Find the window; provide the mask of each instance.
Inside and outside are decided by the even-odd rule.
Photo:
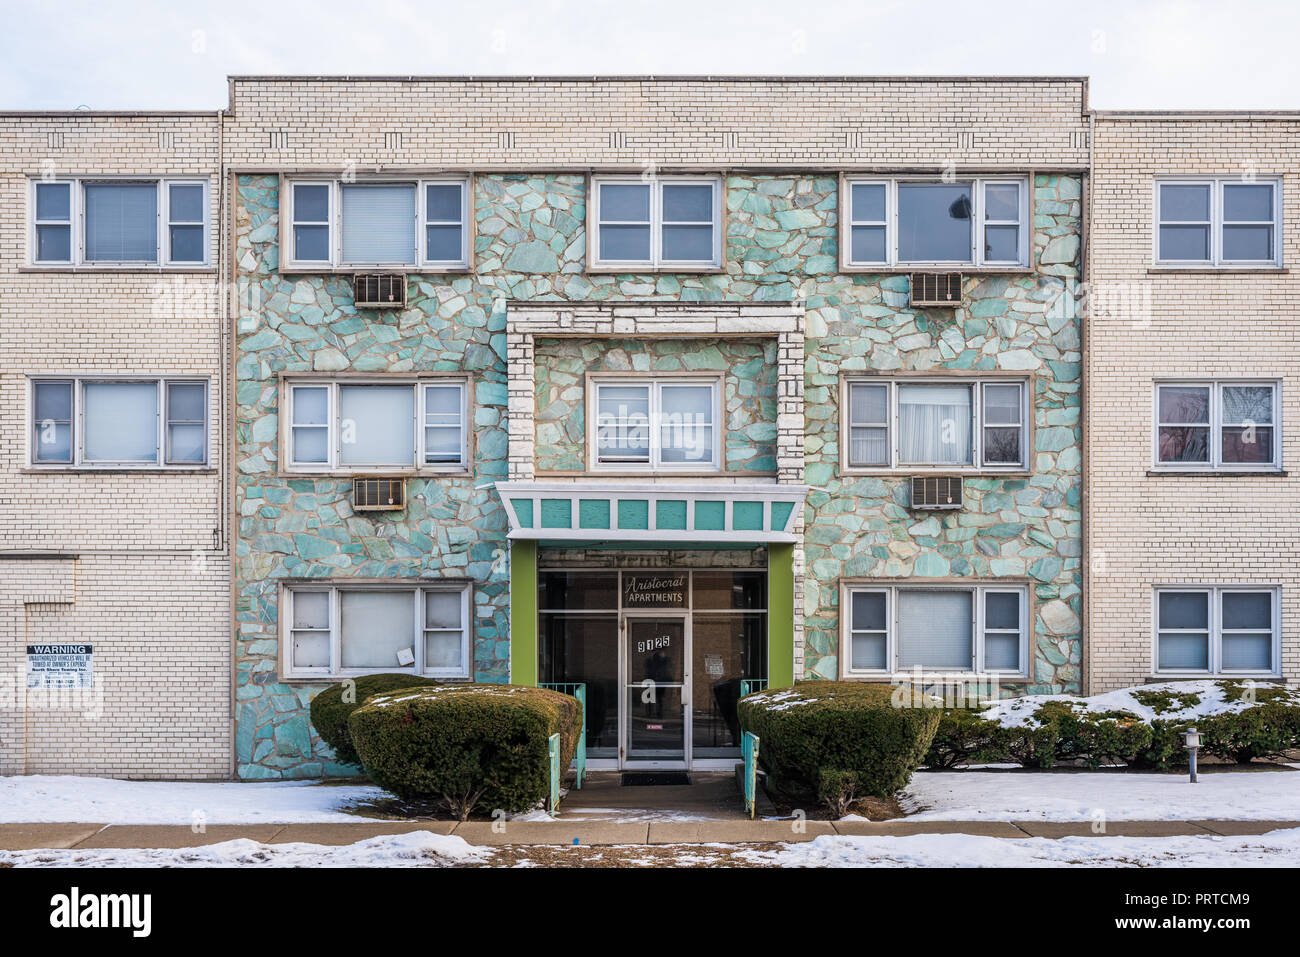
[[[1028,383],[1023,380],[872,380],[850,380],[846,386],[848,415],[845,442],[848,469],[947,469],[1024,470],[1028,468]]]
[[[1020,586],[927,587],[923,586],[874,587],[853,585],[845,589],[846,624],[843,671],[846,675],[894,673],[919,668],[925,671],[990,673],[1026,675],[1028,659],[1028,593]]]
[[[470,588],[465,585],[442,585],[418,588],[393,588],[381,586],[312,586],[287,589],[285,670],[288,677],[304,677],[396,672],[450,678],[466,678],[470,676],[469,617]]]
[[[142,265],[201,266],[208,262],[208,181],[163,179],[111,180],[32,181],[32,223],[31,262],[40,265],[138,266]]]
[[[459,178],[395,182],[292,181],[288,187],[291,230],[285,238],[291,245],[291,255],[287,257],[288,265],[351,268],[366,266],[425,266],[437,269],[464,268],[468,266],[468,179]]]
[[[1161,673],[1243,673],[1273,675],[1278,674],[1278,617],[1279,593],[1277,589],[1246,586],[1222,587],[1172,587],[1156,589],[1156,672]]]
[[[975,265],[1023,267],[1028,265],[1030,231],[1028,226],[1029,180],[1023,179],[973,179],[950,182],[902,179],[846,180],[847,207],[846,265],[896,266],[919,265]]]
[[[641,381],[620,379],[596,383],[593,414],[595,463],[599,467],[646,469],[654,468],[700,470],[716,470],[719,466],[717,411],[720,383],[715,380],[663,380]]]
[[[1279,406],[1277,383],[1271,382],[1227,381],[1161,383],[1156,385],[1156,411],[1155,459],[1157,467],[1164,469],[1247,471],[1266,471],[1280,469],[1278,425]]]
[[[1157,262],[1174,265],[1220,266],[1225,265],[1280,265],[1279,183],[1275,180],[1245,180],[1238,177],[1215,177],[1157,182]]]
[[[721,179],[712,177],[644,180],[637,178],[598,178],[593,181],[595,192],[595,264],[599,266],[660,267],[716,267],[721,265]]]
[[[409,382],[381,380],[360,382],[314,381],[289,384],[289,468],[298,471],[401,469],[462,469],[467,465],[467,390],[465,381],[448,380]]]
[[[31,464],[36,466],[95,467],[200,467],[208,464],[207,380],[197,379],[48,379],[32,379],[31,407],[32,415]]]

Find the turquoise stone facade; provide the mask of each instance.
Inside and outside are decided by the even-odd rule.
[[[639,340],[615,339],[539,339],[536,344],[536,472],[583,472],[587,461],[586,376],[604,373],[642,373],[666,376],[677,374],[716,373],[722,378],[723,468],[751,477],[776,474],[777,345],[775,339],[661,339]]]
[[[506,476],[505,316],[508,302],[533,300],[806,301],[806,481],[803,675],[814,678],[839,674],[839,578],[1029,579],[1036,594],[1031,692],[1080,690],[1080,323],[1059,300],[1079,277],[1080,179],[1073,176],[1037,175],[1033,185],[1033,269],[1019,274],[967,278],[967,308],[922,313],[908,308],[907,276],[839,273],[838,181],[833,175],[727,176],[726,266],[722,273],[633,275],[586,273],[585,177],[538,174],[479,174],[474,181],[475,250],[469,274],[412,276],[407,308],[394,312],[356,311],[349,276],[279,275],[278,177],[241,175],[235,199],[235,261],[242,295],[236,335],[236,741],[238,774],[244,778],[307,777],[353,771],[338,765],[311,729],[305,705],[322,685],[280,681],[278,585],[286,578],[408,578],[443,575],[473,580],[474,678],[502,682],[509,676],[506,515],[490,484]],[[968,478],[966,510],[927,517],[907,509],[907,479],[841,475],[837,388],[840,375],[868,370],[1032,372],[1036,460],[1029,478]],[[353,513],[348,479],[286,477],[279,474],[278,376],[284,373],[459,371],[472,375],[473,460],[468,474],[411,480],[404,512]],[[772,414],[765,360],[749,394],[736,391],[735,446],[728,437],[726,463],[757,477],[770,467]],[[765,346],[680,340],[674,348],[645,343],[621,346],[628,362],[705,361],[731,374],[762,356]],[[539,348],[538,398],[578,403],[567,378],[613,359],[556,345],[545,388]],[[558,427],[539,446],[539,468],[582,468],[569,425]]]

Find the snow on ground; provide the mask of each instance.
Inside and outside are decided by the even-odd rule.
[[[890,837],[819,837],[810,842],[755,846],[711,844],[695,845],[476,848],[457,838],[419,832],[375,838],[340,847],[306,844],[265,845],[246,839],[195,848],[159,850],[42,850],[0,853],[0,866],[29,867],[347,867],[492,866],[515,867],[707,867],[730,866],[767,867],[1180,867],[1235,866],[1294,867],[1300,864],[1300,828],[1247,837],[1196,836],[1159,838],[1092,837],[1008,839],[955,834]]]
[[[911,820],[1092,821],[1099,815],[1109,820],[1195,820],[1199,819],[1300,820],[1300,774],[1293,770],[1223,771],[1202,772],[1196,784],[1190,784],[1187,774],[1114,771],[1086,772],[1019,770],[987,771],[917,772],[906,789],[900,802]]]
[[[1199,720],[1213,714],[1236,713],[1255,706],[1260,700],[1249,695],[1251,681],[1206,680],[1157,683],[1122,689],[1087,697],[1064,694],[1054,695],[1027,695],[998,701],[980,714],[984,718],[997,721],[1005,727],[1015,727],[1038,723],[1032,717],[1043,704],[1051,702],[1066,703],[1078,710],[1096,714],[1118,711],[1130,713],[1147,723],[1155,719],[1178,722]],[[1139,696],[1149,701],[1155,696],[1168,694],[1173,700],[1169,709],[1157,712],[1154,707],[1139,700]],[[1233,685],[1246,692],[1233,700],[1228,700],[1225,685]],[[1289,689],[1285,692],[1292,704],[1300,704],[1300,689]]]
[[[0,778],[0,823],[84,822],[114,824],[192,824],[198,815],[208,824],[357,822],[357,815],[343,813],[339,809],[390,798],[388,792],[370,785],[331,785],[308,781],[230,782],[128,781],[93,777],[33,775]]]
[[[1185,775],[1117,771],[1082,772],[1021,770],[917,772],[900,802],[911,820],[1025,820],[1048,821],[1234,819],[1247,820],[1300,820],[1300,774],[1295,770],[1205,771],[1194,786]],[[69,776],[0,777],[0,823],[83,822],[113,824],[177,824],[316,823],[365,820],[344,811],[390,798],[381,788],[365,785],[333,785],[310,782],[145,782]],[[567,808],[561,804],[561,820],[624,821],[706,821],[713,815],[684,811],[625,808]],[[535,810],[511,816],[516,821],[549,820],[545,811]]]
[[[489,860],[493,854],[491,849],[472,846],[461,838],[417,831],[403,834],[378,837],[343,846],[329,846],[304,843],[269,845],[246,839],[240,839],[193,848],[169,849],[39,850],[16,852],[0,851],[0,866],[29,867],[199,867],[438,867],[473,864]]]
[[[1077,866],[1104,867],[1130,866],[1139,867],[1167,866],[1172,867],[1240,866],[1293,867],[1300,865],[1300,829],[1278,830],[1259,836],[1228,838],[1201,836],[1157,838],[1093,837],[1009,839],[953,834],[878,837],[821,836],[808,843],[782,845],[778,850],[741,851],[735,856],[758,865],[784,867],[1054,867]]]

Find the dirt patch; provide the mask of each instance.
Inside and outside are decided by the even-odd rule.
[[[592,846],[509,845],[494,849],[493,856],[484,862],[465,865],[474,867],[619,868],[699,867],[704,868],[759,867],[763,865],[741,855],[759,851],[775,852],[783,847],[772,842],[737,845],[628,845]]]
[[[896,798],[884,798],[868,797],[856,803],[849,812],[866,818],[872,821],[881,821],[905,817],[905,812]],[[768,790],[768,795],[779,817],[787,817],[801,810],[808,820],[831,820],[836,819],[827,808],[820,806],[806,806],[807,802],[800,803],[784,795]]]

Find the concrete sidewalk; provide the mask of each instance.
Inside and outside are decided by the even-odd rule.
[[[304,843],[338,846],[380,836],[424,830],[443,835],[454,834],[475,845],[585,845],[589,846],[803,842],[825,835],[900,836],[955,833],[1004,838],[1089,836],[1162,837],[1197,835],[1238,836],[1262,834],[1275,829],[1300,828],[1300,821],[1110,821],[1103,832],[1094,831],[1092,822],[898,821],[804,821],[800,829],[790,820],[722,821],[572,821],[508,822],[497,832],[491,822],[411,821],[365,821],[334,823],[211,825],[201,834],[184,825],[107,825],[91,823],[0,823],[0,850],[160,848],[198,847],[241,838],[269,844]]]

